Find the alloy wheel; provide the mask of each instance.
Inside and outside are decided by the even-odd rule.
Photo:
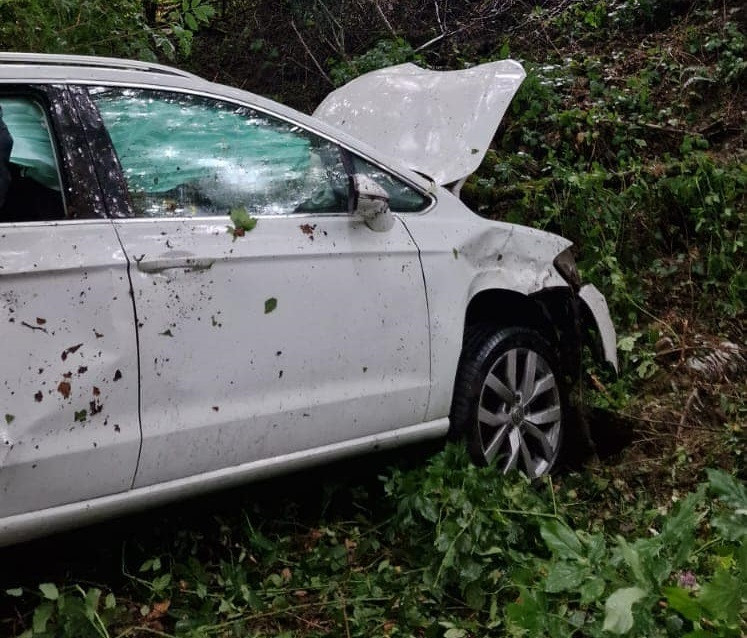
[[[477,419],[482,452],[487,463],[495,463],[504,473],[517,468],[532,479],[547,473],[553,466],[560,450],[561,440],[562,409],[560,395],[556,379],[548,362],[542,355],[529,348],[517,347],[504,352],[492,366],[484,380],[480,395]]]

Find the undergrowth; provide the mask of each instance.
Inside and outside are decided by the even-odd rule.
[[[57,636],[63,638],[158,635],[197,638],[209,636],[443,636],[450,638],[484,635],[531,636],[640,636],[739,637],[747,615],[747,489],[727,473],[712,469],[698,489],[658,508],[644,494],[618,511],[627,517],[624,534],[618,523],[595,514],[595,508],[608,499],[606,479],[575,476],[533,485],[520,476],[507,477],[470,465],[462,446],[451,445],[417,468],[389,470],[381,479],[384,489],[377,495],[346,494],[364,504],[352,519],[335,517],[299,533],[299,520],[276,521],[248,508],[197,530],[183,530],[170,546],[142,559],[124,554],[123,570],[129,580],[125,594],[91,586],[42,584],[36,590],[10,589],[5,595],[36,606],[20,624],[29,627],[21,636]]]

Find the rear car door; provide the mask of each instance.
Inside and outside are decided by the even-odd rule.
[[[80,123],[66,87],[0,83],[0,108],[14,144],[10,162],[11,180],[0,211],[0,378],[0,519],[15,515],[124,491],[131,488],[140,446],[137,392],[137,356],[133,311],[125,257],[111,222],[106,218],[92,162],[82,135]]]
[[[142,486],[356,439],[424,421],[430,380],[427,306],[417,249],[401,221],[388,232],[373,232],[350,210],[347,158],[337,145],[294,124],[244,105],[195,94],[134,88],[94,87],[88,89],[115,149],[126,183],[124,218],[114,224],[132,263],[141,357],[143,448],[135,484]],[[422,206],[427,199],[415,193]]]

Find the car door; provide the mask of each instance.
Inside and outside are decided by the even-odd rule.
[[[69,95],[64,88],[0,84],[0,106],[14,145],[10,159],[11,182],[0,212],[0,385],[0,518],[124,491],[132,486],[140,444],[137,398],[137,359],[133,308],[129,293],[127,262],[110,221],[106,219],[90,157]]]
[[[128,218],[115,220],[116,229],[131,260],[141,362],[143,448],[135,484],[141,486],[338,443],[423,422],[430,384],[428,319],[423,279],[416,247],[401,221],[388,232],[373,232],[350,210],[348,158],[335,144],[291,123],[242,104],[192,94],[130,88],[96,87],[89,92],[102,117],[127,182]]]

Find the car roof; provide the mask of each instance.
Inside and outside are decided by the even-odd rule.
[[[116,58],[92,56],[15,52],[0,52],[0,64],[67,66],[86,67],[109,68],[113,69],[146,71],[188,78],[199,79],[198,76],[179,69],[156,63]]]

